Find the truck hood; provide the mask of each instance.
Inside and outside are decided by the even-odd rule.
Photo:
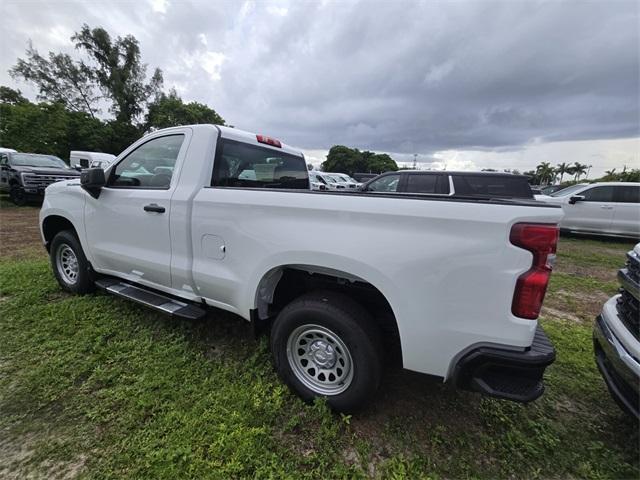
[[[42,175],[56,175],[75,176],[80,177],[80,172],[73,169],[67,168],[36,167],[26,166],[11,166],[12,169],[19,172],[39,174]]]

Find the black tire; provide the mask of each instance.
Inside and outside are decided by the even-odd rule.
[[[20,206],[25,206],[27,203],[27,196],[23,189],[17,186],[13,186],[10,190],[9,196],[11,200],[15,205]]]
[[[306,402],[318,397],[324,397],[331,408],[343,412],[350,412],[356,410],[372,399],[380,384],[382,365],[381,357],[382,353],[379,329],[372,318],[364,308],[347,296],[332,291],[323,291],[306,294],[294,300],[281,311],[272,326],[270,344],[274,365],[279,375],[286,384]],[[332,333],[338,339],[331,344],[335,347],[341,341],[347,348],[347,355],[341,355],[351,363],[352,376],[343,382],[333,374],[336,389],[347,388],[343,391],[323,392],[303,382],[300,377],[308,379],[302,371],[306,369],[311,370],[319,377],[324,367],[314,368],[315,363],[307,362],[309,366],[300,366],[318,340],[322,341],[321,336],[305,346],[293,340],[298,338],[302,343],[306,338],[297,332],[309,331],[317,326],[329,332],[328,343]],[[341,351],[338,347],[328,352],[332,360],[342,361],[337,352]],[[290,338],[294,348],[288,348]],[[340,375],[346,374],[338,369]],[[325,362],[326,356],[320,359]],[[317,358],[310,360],[316,362]],[[302,354],[304,348],[306,353]]]
[[[85,294],[94,290],[95,286],[91,267],[74,232],[69,230],[65,230],[56,234],[51,243],[50,250],[50,259],[54,275],[62,288],[67,291],[78,294]],[[70,249],[75,257],[77,265],[77,269],[69,269],[75,271],[75,281],[71,281],[70,274],[66,273],[62,263],[59,259],[64,252],[64,249]],[[67,253],[66,259],[72,255]]]

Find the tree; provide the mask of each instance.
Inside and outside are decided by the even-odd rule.
[[[0,103],[12,105],[16,105],[21,104],[29,102],[22,94],[20,90],[15,90],[11,88],[4,86],[0,86]]]
[[[79,31],[70,38],[75,42],[76,48],[85,51],[96,64],[91,70],[103,92],[113,103],[111,110],[119,121],[131,124],[142,114],[145,106],[152,97],[156,97],[160,94],[163,83],[163,78],[161,70],[156,68],[149,82],[146,82],[146,64],[141,63],[141,57],[138,40],[131,35],[112,40],[108,32],[102,28],[91,28],[85,23]]]
[[[574,162],[573,168],[573,172],[575,181],[578,181],[581,175],[585,173],[586,173],[588,166],[586,165],[581,164],[578,162]]]
[[[377,154],[373,152],[367,151],[362,152],[357,149],[353,149],[342,145],[336,145],[330,149],[326,159],[322,164],[322,171],[342,173],[352,175],[356,172],[361,172],[382,173],[388,171],[398,171],[397,163],[387,154]]]
[[[554,170],[551,166],[549,162],[541,162],[536,168],[536,174],[539,184],[548,184],[553,178],[554,174]]]
[[[85,150],[118,153],[139,136],[138,130],[132,126],[128,128],[135,130],[135,137],[129,132],[116,129],[121,125],[114,122],[106,122],[93,117],[87,113],[69,110],[63,102],[47,102],[33,103],[27,100],[14,102],[4,100],[8,97],[12,100],[15,95],[6,93],[17,92],[9,88],[0,86],[0,94],[2,98],[0,105],[0,138],[3,146],[14,148],[20,151],[55,155],[68,160],[70,150]]]
[[[562,183],[564,174],[568,173],[569,166],[567,163],[563,162],[563,163],[558,164],[555,170],[556,173],[560,175],[560,183]]]
[[[153,102],[149,104],[145,125],[146,129],[163,128],[180,125],[197,124],[212,124],[225,125],[224,119],[214,110],[203,104],[196,102],[184,103],[173,88],[168,95],[163,93],[158,96]]]
[[[398,169],[397,163],[387,154],[376,154],[372,152],[366,151],[362,153],[362,163],[358,166],[361,168],[357,171],[363,172],[378,173],[383,173],[389,171],[397,171]]]
[[[61,103],[71,111],[85,112],[94,117],[97,112],[96,103],[100,97],[95,93],[94,72],[81,61],[75,61],[67,54],[49,52],[48,58],[41,56],[29,41],[25,59],[19,59],[16,65],[10,69],[10,75],[15,78],[21,78],[35,84],[39,91],[38,99]]]

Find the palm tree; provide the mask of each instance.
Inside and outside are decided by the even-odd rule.
[[[617,168],[613,168],[613,169],[605,171],[605,177],[613,177],[615,175],[616,169]]]
[[[536,168],[536,175],[538,176],[540,184],[548,184],[552,178],[555,170],[551,166],[549,162],[541,162]]]
[[[587,172],[587,165],[580,164],[579,162],[574,162],[574,166],[573,167],[575,176],[575,180],[578,181],[581,175]]]
[[[563,179],[563,174],[568,173],[568,169],[570,168],[569,164],[563,162],[563,163],[558,164],[555,170],[556,174],[560,174],[560,183],[562,183]]]

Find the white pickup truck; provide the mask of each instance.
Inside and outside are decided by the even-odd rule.
[[[322,396],[336,410],[351,411],[375,395],[384,366],[398,361],[404,368],[432,375],[454,386],[517,401],[532,401],[543,393],[543,370],[555,359],[555,351],[537,322],[555,255],[561,208],[529,200],[448,195],[378,194],[310,191],[304,155],[274,139],[225,127],[198,125],[160,130],[142,138],[122,153],[108,169],[85,169],[80,180],[62,181],[48,187],[40,214],[41,233],[59,284],[68,291],[85,294],[97,287],[180,318],[201,319],[211,307],[228,310],[253,323],[257,331],[269,332],[274,365],[283,380],[303,399]]]

